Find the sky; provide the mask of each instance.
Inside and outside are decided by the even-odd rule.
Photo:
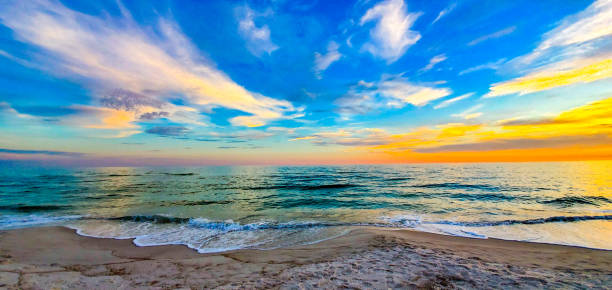
[[[224,165],[253,164],[288,165],[405,163],[588,160],[612,160],[612,0],[527,1],[428,1],[424,0],[346,1],[170,1],[97,1],[9,0],[0,2],[0,160],[44,162],[49,164],[107,166],[164,165]]]

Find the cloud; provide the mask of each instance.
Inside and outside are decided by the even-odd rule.
[[[134,113],[110,108],[99,107],[78,105],[66,107],[49,107],[45,106],[31,107],[16,107],[27,113],[22,113],[14,109],[7,102],[0,102],[0,113],[5,112],[10,119],[15,120],[19,120],[34,121],[36,125],[40,125],[40,122],[47,124],[51,122],[55,125],[61,125],[102,130],[106,133],[95,137],[108,138],[123,138],[142,132],[138,130],[134,130],[139,127],[133,123],[136,119]],[[106,131],[113,131],[110,134]]]
[[[538,47],[535,51],[540,51],[557,46],[566,46],[574,44],[582,43],[602,37],[612,35],[612,9],[612,1],[606,0],[597,0],[586,9],[580,13],[566,18],[559,26],[545,34],[545,39]]]
[[[468,114],[462,116],[465,120],[469,120],[477,118],[481,116],[482,116],[483,113],[481,112],[477,112]]]
[[[416,152],[425,153],[447,152],[468,151],[483,151],[506,150],[524,149],[545,148],[567,147],[569,146],[587,143],[591,145],[610,144],[612,141],[612,137],[605,135],[597,135],[593,136],[567,136],[539,139],[529,138],[507,139],[500,139],[496,140],[462,144],[443,145],[438,147],[421,148],[413,150]]]
[[[72,152],[57,151],[41,150],[26,150],[14,149],[0,148],[0,153],[16,154],[23,155],[43,155],[62,156],[66,156],[77,157],[85,155],[84,153]]]
[[[473,91],[472,93],[467,93],[454,98],[449,99],[442,102],[435,106],[434,105],[434,109],[438,109],[446,107],[454,103],[459,101],[470,97],[474,95]]]
[[[593,146],[611,144],[612,138],[612,97],[578,107],[561,113],[556,116],[536,119],[523,119],[505,120],[489,126],[481,126],[483,130],[479,131],[464,142],[445,144],[438,146],[426,146],[417,150],[421,152],[500,150],[534,148],[546,148],[565,147],[575,145]]]
[[[298,137],[288,140],[290,141],[307,140],[315,139],[318,137],[316,136],[312,135],[310,136]]]
[[[370,156],[383,156],[383,160],[394,162],[403,161],[431,161],[435,162],[450,161],[494,161],[505,160],[509,161],[526,160],[562,160],[566,158],[577,159],[611,157],[612,150],[612,97],[568,110],[555,116],[526,120],[509,120],[487,124],[475,124],[453,123],[415,128],[405,133],[391,134],[382,129],[339,129],[335,131],[321,132],[295,138],[293,141],[306,141],[318,145],[339,145],[355,147],[356,151],[362,150]],[[477,111],[481,106],[476,106],[467,111]]]
[[[62,122],[69,124],[78,125],[85,128],[104,129],[125,129],[138,128],[138,126],[132,123],[136,121],[136,117],[133,113],[125,111],[109,108],[105,108],[89,106],[71,106],[70,108],[74,109],[77,113],[70,117],[63,120]]]
[[[441,11],[440,11],[438,15],[431,24],[433,25],[434,24],[447,15],[456,7],[456,3],[452,3],[452,4]]]
[[[233,146],[219,146],[216,148],[221,149],[236,149],[241,147]]]
[[[422,13],[408,13],[406,6],[403,0],[387,0],[376,5],[368,10],[360,20],[360,26],[372,21],[376,21],[376,26],[370,30],[370,41],[363,46],[363,49],[371,53],[372,55],[386,59],[387,63],[393,63],[402,56],[408,48],[417,42],[421,37],[419,32],[411,30],[412,26]]]
[[[496,70],[501,67],[501,66],[506,60],[506,58],[503,58],[496,61],[474,66],[461,71],[458,75],[462,75],[473,72],[487,69]]]
[[[423,71],[428,71],[432,69],[435,65],[441,62],[446,60],[448,58],[443,54],[439,54],[441,55],[434,56],[434,57],[430,59],[429,63],[424,67],[420,70]]]
[[[485,97],[492,97],[517,93],[525,94],[581,83],[588,83],[599,80],[612,77],[612,70],[609,65],[612,60],[612,48],[609,43],[612,39],[612,27],[608,24],[612,22],[612,1],[602,0],[595,2],[581,12],[567,17],[556,27],[543,35],[543,39],[532,52],[514,59],[507,63],[508,71],[524,71],[523,75],[505,82],[498,83],[491,86],[490,91]]]
[[[392,148],[392,150],[404,150],[408,148],[418,148],[421,146],[430,146],[438,144],[446,144],[442,142],[459,140],[471,132],[481,129],[483,125],[467,125],[460,123],[451,123],[429,128],[418,128],[408,133],[396,134],[392,134],[383,129],[377,128],[351,129],[341,129],[336,131],[316,133],[292,139],[291,141],[307,140],[316,145],[338,145],[370,148],[384,150]]]
[[[563,63],[559,63],[553,66],[526,75],[509,81],[494,84],[490,87],[490,91],[483,97],[487,98],[517,93],[521,95],[579,83],[588,83],[603,79],[612,77],[612,58],[608,58],[602,59],[597,58],[593,59],[581,59],[574,61]]]
[[[150,98],[140,94],[132,92],[122,89],[115,89],[108,94],[104,96],[100,99],[100,102],[103,106],[119,110],[132,111],[136,110],[140,107],[144,106],[148,106],[156,108],[161,108],[164,103],[156,99]]]
[[[321,78],[320,74],[324,71],[333,63],[339,60],[343,56],[338,51],[339,46],[335,41],[330,41],[327,48],[327,54],[322,54],[315,51],[315,65],[314,69],[316,74],[318,78]]]
[[[283,117],[285,113],[294,110],[290,102],[270,98],[247,90],[233,81],[198,53],[197,49],[180,30],[176,24],[164,19],[160,19],[157,26],[144,29],[128,18],[117,19],[108,17],[98,17],[73,11],[57,2],[39,0],[3,5],[0,11],[0,18],[3,24],[11,29],[19,40],[42,48],[48,55],[41,67],[48,69],[55,73],[81,80],[86,79],[95,91],[107,91],[114,88],[121,88],[127,91],[153,98],[170,106],[169,98],[180,98],[183,103],[195,108],[202,107],[208,108],[218,106],[242,111],[265,122]],[[131,100],[132,96],[124,99]]]
[[[115,89],[106,94],[99,101],[102,106],[113,109],[132,113],[135,117],[136,121],[149,121],[161,118],[165,118],[176,123],[182,123],[203,126],[207,125],[201,120],[203,118],[197,110],[191,107],[185,106],[180,106],[167,102],[160,101],[154,98],[122,89]]]
[[[402,103],[407,103],[416,106],[422,106],[434,100],[450,95],[452,91],[446,88],[435,88],[417,85],[405,81],[401,79],[394,79],[396,80],[391,80],[380,83],[378,87],[378,93],[386,97],[395,99],[401,102],[400,104],[391,101],[387,104],[392,104],[392,106],[402,107]]]
[[[357,85],[351,88],[347,94],[334,102],[338,105],[340,114],[364,114],[380,108],[401,108],[408,104],[416,106],[423,106],[432,101],[452,94],[451,90],[447,88],[438,88],[421,84],[413,83],[402,77],[396,76],[383,76],[383,79],[375,83],[369,83],[361,80]]]
[[[461,113],[451,115],[454,117],[458,117],[463,118],[467,120],[473,119],[478,117],[482,115],[482,113],[480,112],[475,112],[478,110],[482,108],[483,106],[483,104],[478,104],[466,110]]]
[[[26,113],[22,113],[12,107],[9,103],[5,102],[0,102],[0,113],[5,113],[0,115],[1,116],[5,114],[8,116],[15,117],[16,117],[20,119],[31,119],[35,117],[35,115],[33,115]]]
[[[374,128],[364,128],[366,129],[342,130],[327,132],[321,132],[306,136],[294,138],[288,141],[298,141],[307,140],[316,145],[332,145],[355,146],[372,146],[384,144],[387,144],[391,135],[382,129]]]
[[[171,136],[181,136],[187,134],[189,131],[189,129],[185,127],[179,126],[158,126],[147,129],[145,132],[151,134],[153,134],[166,137]]]
[[[170,115],[169,114],[168,112],[160,111],[158,112],[151,112],[143,113],[143,114],[139,116],[139,120],[149,121],[154,120],[161,118],[166,118]]]
[[[438,133],[435,138],[443,140],[448,139],[456,138],[465,136],[467,133],[475,131],[481,129],[483,126],[479,124],[473,125],[468,125],[461,123],[451,123],[443,125],[437,126]]]
[[[487,35],[485,35],[476,39],[475,39],[468,43],[468,46],[473,46],[487,40],[499,38],[508,35],[512,33],[516,30],[516,26],[512,26],[506,28]]]
[[[563,112],[555,117],[550,117],[526,120],[522,119],[506,120],[498,124],[505,130],[503,137],[532,136],[546,136],[604,134],[612,135],[612,98],[602,100],[598,101]]]
[[[14,106],[14,109],[18,112],[22,114],[26,114],[31,116],[44,117],[59,117],[73,114],[77,111],[68,107],[54,106]]]
[[[216,142],[231,144],[244,143],[267,138],[277,135],[281,130],[269,129],[269,127],[266,131],[258,130],[253,130],[249,129],[229,132],[218,132],[214,131],[203,134],[196,134],[187,128],[180,126],[161,126],[157,127],[154,127],[156,132],[151,133],[167,137],[169,136],[177,139],[204,142]],[[169,127],[179,127],[177,128],[167,128]],[[172,132],[169,134],[166,132]]]
[[[239,8],[239,32],[247,42],[247,47],[251,53],[257,56],[261,56],[263,53],[270,54],[279,48],[279,47],[270,40],[270,28],[266,25],[262,25],[258,27],[255,22],[255,18],[258,16],[266,16],[264,15],[258,14],[247,6]]]

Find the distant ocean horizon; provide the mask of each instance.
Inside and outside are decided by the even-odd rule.
[[[609,239],[612,233],[612,161],[497,163],[445,163],[390,165],[302,166],[217,166],[183,167],[70,167],[20,166],[18,162],[9,162],[0,168],[0,230],[51,225],[75,228],[80,235],[122,239],[132,238],[138,246],[182,244],[201,252],[213,252],[246,248],[268,249],[313,243],[342,235],[356,227],[376,227],[392,229],[406,229],[473,238],[495,238],[569,245],[612,250]]]

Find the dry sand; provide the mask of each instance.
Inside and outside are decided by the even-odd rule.
[[[597,288],[608,289],[612,287],[612,252],[574,247],[490,239],[483,240],[439,235],[404,230],[356,229],[347,235],[312,245],[272,250],[242,250],[213,254],[200,254],[183,246],[136,247],[130,240],[101,239],[78,236],[70,229],[59,227],[43,227],[0,232],[0,288],[19,289],[124,289],[145,288],[149,289],[204,288],[288,288],[292,289],[335,288],[493,288]]]

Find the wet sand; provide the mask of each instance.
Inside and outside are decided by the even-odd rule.
[[[99,239],[76,235],[74,230],[61,227],[41,227],[0,232],[0,288],[17,289],[145,289],[260,288],[306,289],[325,288],[368,288],[372,289],[405,288],[592,288],[609,289],[612,285],[612,252],[575,247],[491,239],[473,239],[402,230],[386,230],[366,228],[356,229],[344,236],[312,245],[272,250],[240,250],[221,253],[201,254],[184,246],[165,246],[137,247],[129,240]]]

